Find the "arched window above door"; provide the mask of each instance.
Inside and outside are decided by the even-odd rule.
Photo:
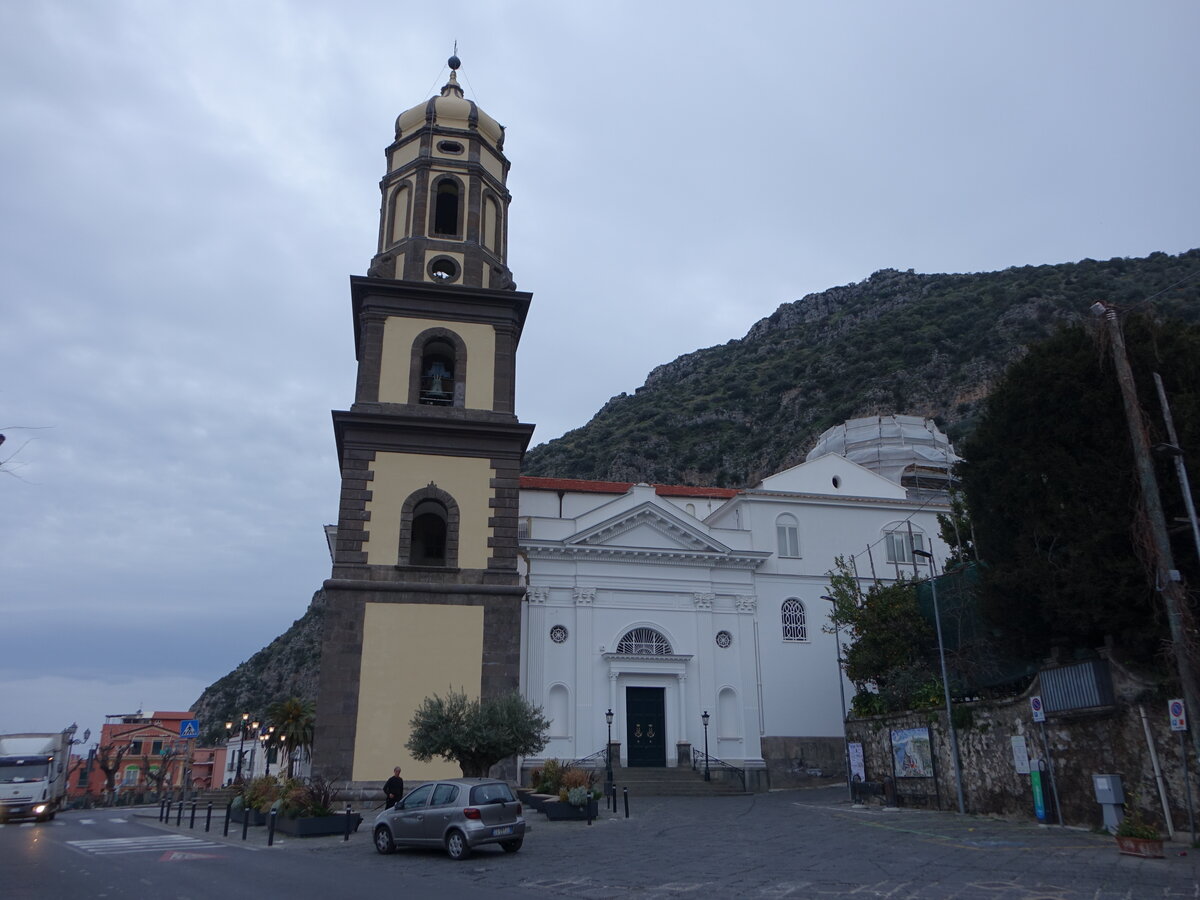
[[[646,627],[639,627],[628,631],[618,642],[616,653],[622,654],[655,656],[672,654],[672,649],[669,642],[661,633],[654,629]]]

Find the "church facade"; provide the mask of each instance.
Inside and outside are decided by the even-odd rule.
[[[526,760],[526,769],[539,766],[545,758],[580,759],[603,749],[609,737],[608,711],[612,711],[611,740],[623,766],[689,766],[696,751],[746,770],[748,787],[784,786],[818,768],[829,775],[843,771],[843,701],[853,690],[842,684],[835,637],[829,630],[828,574],[837,556],[860,554],[863,580],[889,581],[915,572],[913,546],[945,559],[936,516],[947,511],[943,498],[912,496],[911,489],[836,453],[826,453],[744,490],[619,484],[527,477],[521,480],[521,546],[528,592],[522,631],[522,685],[527,697],[544,708],[551,721],[551,739],[540,759]]]

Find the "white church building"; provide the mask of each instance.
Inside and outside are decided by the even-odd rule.
[[[525,476],[520,479],[519,544],[528,597],[522,624],[521,689],[551,719],[550,742],[539,758],[523,761],[526,772],[550,758],[572,761],[603,750],[609,730],[606,714],[611,710],[614,751],[623,766],[668,767],[691,765],[693,749],[704,751],[745,771],[750,790],[793,783],[815,768],[834,775],[845,771],[838,653],[829,626],[828,576],[837,556],[853,557],[860,578],[888,582],[916,570],[911,549],[928,550],[940,563],[948,552],[938,535],[937,514],[948,512],[946,489],[954,451],[933,423],[911,416],[879,416],[850,421],[825,433],[807,461],[742,490],[586,481]],[[847,703],[854,688],[844,684]]]

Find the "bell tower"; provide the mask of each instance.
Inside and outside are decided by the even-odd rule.
[[[342,483],[332,575],[324,584],[326,606],[313,754],[314,770],[358,782],[383,781],[397,764],[416,780],[460,774],[446,762],[417,763],[405,748],[411,716],[424,697],[454,689],[475,698],[499,695],[518,688],[521,603],[525,593],[517,572],[517,510],[520,463],[534,427],[519,422],[514,412],[516,351],[532,295],[516,291],[506,260],[509,164],[503,153],[504,129],[462,94],[456,56],[449,59],[450,77],[438,96],[399,114],[382,181],[379,243],[366,277],[352,277],[350,284],[358,375],[351,409],[332,412]]]

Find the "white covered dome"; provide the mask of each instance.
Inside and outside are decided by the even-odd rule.
[[[932,420],[909,415],[887,415],[851,419],[824,432],[806,458],[808,462],[833,452],[910,489],[945,490],[952,480],[952,469],[959,459],[947,437]]]

